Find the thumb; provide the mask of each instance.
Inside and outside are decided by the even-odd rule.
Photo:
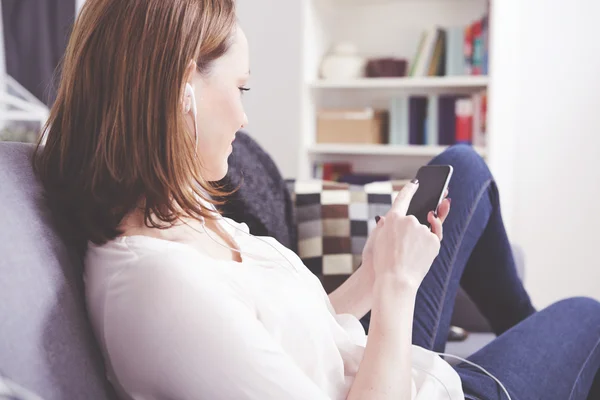
[[[396,211],[402,215],[406,215],[408,209],[411,201],[419,186],[419,183],[417,179],[413,179],[412,181],[404,186],[397,196],[392,206],[392,210]]]

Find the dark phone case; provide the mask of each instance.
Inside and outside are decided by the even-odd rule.
[[[408,208],[407,215],[414,215],[418,219],[420,223],[429,227],[431,226],[427,220],[427,216],[430,211],[436,212],[448,183],[451,178],[453,169],[448,165],[440,165],[438,166],[425,166],[420,168],[416,177],[419,181],[419,186]]]

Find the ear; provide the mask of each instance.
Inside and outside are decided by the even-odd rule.
[[[184,82],[186,82],[192,84],[192,81],[194,77],[194,73],[197,69],[197,65],[195,60],[191,60],[186,68],[184,75]]]
[[[184,75],[184,88],[189,84],[191,85],[197,65],[195,61],[191,60],[186,68]],[[192,102],[186,90],[184,90],[184,94],[182,102],[182,110],[184,114],[188,114],[192,106]]]

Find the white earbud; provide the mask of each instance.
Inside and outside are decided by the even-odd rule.
[[[183,107],[184,114],[188,114],[191,110],[193,117],[194,130],[195,140],[195,146],[196,158],[197,156],[198,141],[197,120],[197,106],[194,89],[189,83],[186,83],[185,88],[184,96]]]
[[[189,83],[186,83],[185,87],[184,100],[184,113],[186,114],[191,111],[195,118],[196,116],[197,111],[195,93],[192,87]]]

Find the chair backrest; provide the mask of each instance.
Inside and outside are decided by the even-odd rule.
[[[102,359],[86,315],[82,277],[82,264],[67,244],[62,241],[52,225],[50,215],[42,200],[42,189],[31,168],[32,145],[0,142],[0,372],[18,384],[38,394],[45,400],[63,400],[67,399],[106,400],[116,398],[105,376]]]
[[[252,234],[260,236],[272,236],[285,246],[296,252],[297,245],[296,236],[295,215],[289,189],[276,164],[267,152],[249,135],[241,131],[236,134],[236,139],[233,144],[233,150],[228,160],[229,171],[227,175],[220,183],[225,185],[229,189],[235,188],[242,183],[238,192],[226,198],[226,204],[219,207],[225,216],[247,224]]]

